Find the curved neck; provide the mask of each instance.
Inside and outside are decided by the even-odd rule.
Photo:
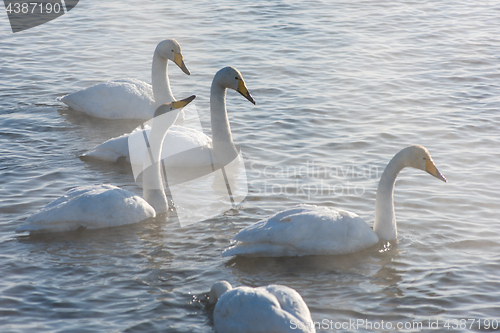
[[[397,238],[397,228],[395,215],[393,195],[395,182],[400,171],[406,166],[404,150],[394,156],[385,169],[382,175],[377,189],[375,209],[375,214],[374,231],[381,240],[392,240]]]
[[[160,117],[157,117],[152,120],[153,122],[148,140],[149,146],[145,159],[148,162],[143,174],[143,197],[155,210],[157,214],[167,212],[168,208],[168,202],[164,192],[163,184],[163,180],[161,176],[161,156],[162,144],[168,129],[171,125],[166,126]]]
[[[156,50],[153,57],[152,70],[152,86],[155,103],[156,108],[157,107],[162,104],[167,103],[171,103],[174,99],[170,86],[168,76],[168,60],[159,55]]]
[[[222,86],[214,79],[211,89],[210,102],[211,117],[212,137],[213,148],[218,164],[226,164],[232,161],[236,157],[238,153],[233,141],[226,109],[226,88]]]

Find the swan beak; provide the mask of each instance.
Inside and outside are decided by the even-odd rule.
[[[447,182],[446,178],[439,172],[434,163],[431,159],[426,159],[425,167],[425,171],[437,178],[445,182]]]
[[[174,110],[179,109],[181,109],[191,102],[191,101],[195,99],[196,95],[193,95],[185,99],[179,101],[175,101],[171,103],[166,103],[159,106],[155,111],[154,116],[155,118],[162,115]]]
[[[196,96],[194,95],[191,96],[185,99],[178,101],[176,101],[172,102],[172,108],[177,109],[181,109],[183,108],[196,98]]]
[[[181,54],[179,53],[175,53],[174,56],[174,63],[178,65],[179,67],[185,74],[190,75],[190,71],[187,68],[183,60],[183,58]]]
[[[255,105],[256,103],[252,96],[250,94],[243,80],[240,79],[238,85],[238,87],[237,92],[238,92],[248,100]]]

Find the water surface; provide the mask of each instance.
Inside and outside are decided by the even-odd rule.
[[[429,331],[428,324],[438,322],[441,329],[450,332],[477,331],[487,318],[500,321],[500,220],[500,151],[500,98],[500,5],[486,1],[259,1],[246,4],[223,1],[165,2],[82,1],[69,13],[49,23],[13,35],[5,15],[0,21],[0,326],[3,332],[143,332],[213,332],[210,311],[205,308],[204,299],[214,281],[225,279],[235,285],[259,286],[279,282],[297,290],[308,303],[314,322],[330,323],[317,331],[334,332],[332,326],[359,319],[369,323],[411,324],[406,331]],[[69,109],[55,98],[106,80],[131,77],[150,82],[151,57],[157,42],[173,37],[181,44],[185,62],[193,75],[187,77],[173,64],[168,69],[174,95],[183,98],[196,93],[196,104],[205,132],[210,135],[209,91],[214,72],[227,65],[238,67],[258,105],[254,106],[233,91],[228,92],[227,101],[233,138],[245,154],[250,195],[236,209],[182,229],[174,215],[123,227],[36,236],[18,235],[15,230],[27,217],[74,186],[108,183],[141,193],[128,166],[83,162],[78,156],[103,141],[133,130],[140,122],[93,119]],[[351,255],[266,259],[222,258],[220,254],[239,230],[269,215],[302,202],[350,209],[372,224],[376,186],[383,169],[394,154],[410,143],[427,146],[440,171],[449,179],[446,184],[418,170],[403,170],[396,183],[395,200],[399,240]],[[452,327],[459,319],[476,319],[462,326]]]

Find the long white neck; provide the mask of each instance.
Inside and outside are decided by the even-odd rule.
[[[406,158],[406,151],[403,150],[394,156],[385,169],[382,175],[377,189],[375,209],[375,214],[374,231],[381,240],[392,240],[397,238],[397,228],[395,215],[393,195],[395,182],[400,171],[407,166],[405,162]]]
[[[158,117],[153,119],[153,123],[148,141],[150,145],[150,151],[146,152],[146,161],[151,161],[151,165],[144,170],[143,177],[143,197],[155,210],[157,214],[163,213],[168,211],[168,202],[164,192],[163,181],[161,175],[161,157],[162,143],[169,127],[165,127],[162,120]]]
[[[226,164],[233,160],[238,155],[237,150],[234,144],[227,114],[226,103],[226,91],[227,89],[219,84],[217,78],[215,78],[211,87],[210,104],[211,116],[212,138],[214,152],[216,156],[218,163],[222,164]]]
[[[174,99],[170,86],[169,82],[168,73],[168,60],[160,55],[155,51],[153,58],[152,69],[152,83],[153,93],[155,101],[155,107],[165,103],[171,103]]]

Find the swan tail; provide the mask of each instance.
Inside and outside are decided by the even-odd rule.
[[[80,159],[84,161],[93,161],[97,160],[112,163],[117,163],[121,161],[125,161],[130,164],[130,158],[128,154],[124,155],[113,153],[106,151],[97,150],[93,149],[86,152],[79,156]]]
[[[270,285],[266,287],[266,290],[274,296],[275,296],[280,305],[282,309],[290,315],[294,317],[295,321],[302,323],[304,328],[304,332],[310,333],[315,332],[314,323],[311,317],[309,309],[307,305],[304,301],[299,293],[295,290],[286,286],[280,285]]]
[[[68,222],[62,223],[44,223],[32,222],[19,227],[14,231],[17,233],[29,232],[31,234],[45,233],[58,232],[62,232],[79,229],[80,228],[85,228],[85,226],[80,224],[76,225],[67,223]]]
[[[124,135],[114,138],[108,140],[103,143],[98,145],[80,156],[81,160],[99,160],[112,163],[115,163],[123,160],[130,163],[129,149],[128,144],[129,134],[124,134]]]

